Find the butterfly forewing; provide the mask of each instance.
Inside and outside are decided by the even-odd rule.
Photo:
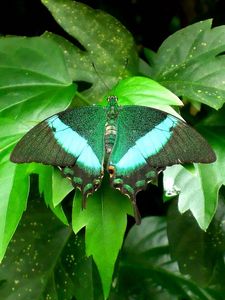
[[[134,196],[137,191],[144,188],[158,173],[166,167],[175,164],[184,163],[201,162],[206,163],[215,161],[215,154],[204,138],[192,128],[184,122],[177,118],[164,112],[152,108],[140,106],[123,106],[120,111],[117,122],[117,136],[109,161],[110,168],[114,167],[114,173],[112,177],[112,185],[119,187],[121,191],[129,195]]]
[[[20,141],[16,146],[11,156],[11,160],[18,163],[37,162],[57,166],[59,166],[65,176],[69,177],[74,185],[79,187],[87,194],[94,191],[99,185],[103,174],[103,165],[105,148],[104,147],[104,135],[106,115],[105,109],[99,106],[91,106],[78,108],[62,112],[47,119],[42,122],[29,131]]]

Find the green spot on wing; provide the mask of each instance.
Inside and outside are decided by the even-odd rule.
[[[129,192],[129,194],[134,194],[134,190],[130,185],[126,184],[122,187],[125,187],[123,188]]]
[[[137,188],[140,188],[145,186],[145,180],[141,180],[137,181],[135,185],[136,185]]]
[[[147,172],[145,176],[147,177],[145,178],[149,178],[148,179],[156,177],[156,173],[157,175],[156,171],[152,170],[148,172]]]
[[[116,185],[118,185],[123,184],[123,180],[119,178],[117,178],[113,180],[113,184]]]
[[[73,177],[73,181],[75,184],[82,185],[83,181],[80,177]]]
[[[93,189],[93,184],[89,183],[84,187],[83,191],[84,193],[84,194],[88,192],[88,191]]]
[[[74,173],[72,169],[68,167],[65,167],[63,170],[63,174],[66,175],[73,175]]]

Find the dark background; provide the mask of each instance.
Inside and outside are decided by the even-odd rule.
[[[140,47],[147,47],[156,50],[167,36],[179,29],[197,21],[209,18],[214,18],[214,25],[218,25],[225,24],[225,0],[172,0],[168,1],[158,0],[155,1],[147,0],[84,0],[82,2],[87,4],[94,8],[99,8],[110,13],[121,21],[135,37],[137,43]],[[63,30],[56,23],[40,0],[8,0],[6,1],[1,1],[0,10],[0,35],[20,35],[33,36],[40,35],[46,30],[54,32],[64,36]]]

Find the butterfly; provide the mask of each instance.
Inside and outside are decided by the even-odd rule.
[[[130,105],[126,106],[119,106],[117,96],[109,96],[107,106],[98,105],[81,107],[61,112],[50,117],[40,123],[33,128],[18,142],[13,151],[10,158],[12,162],[19,163],[36,162],[59,167],[63,175],[71,180],[74,187],[81,190],[83,197],[83,207],[86,207],[86,198],[100,187],[105,170],[109,173],[111,186],[119,190],[130,198],[133,206],[136,223],[140,223],[140,216],[136,203],[136,193],[146,188],[147,184],[157,177],[157,175],[167,167],[175,164],[192,163],[210,163],[216,160],[216,155],[206,140],[194,129],[189,126],[182,120],[170,114],[150,107]]]

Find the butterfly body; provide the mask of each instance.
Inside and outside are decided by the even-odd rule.
[[[86,206],[86,198],[100,187],[105,170],[109,173],[111,185],[125,194],[132,200],[136,222],[139,223],[140,219],[136,204],[136,193],[141,190],[163,170],[168,166],[181,163],[201,162],[206,163],[213,162],[216,158],[214,152],[202,136],[184,122],[177,118],[162,111],[142,106],[119,106],[115,96],[109,96],[107,106],[103,107],[97,105],[78,108],[58,113],[40,123],[28,132],[19,142],[11,155],[11,160],[18,163],[33,162],[38,162],[59,167],[63,175],[71,180],[73,186],[80,189],[83,195],[83,206]]]

